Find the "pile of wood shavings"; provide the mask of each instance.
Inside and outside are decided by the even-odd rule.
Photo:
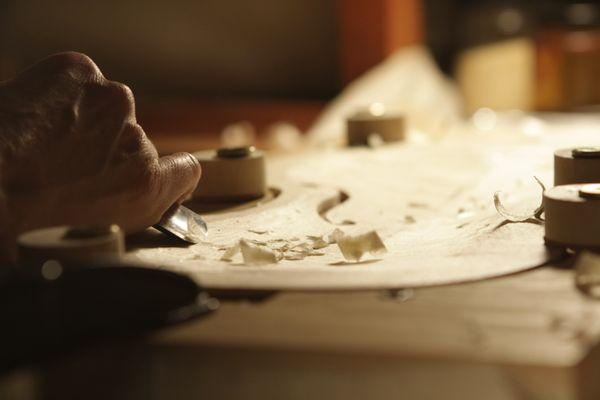
[[[283,239],[273,239],[265,241],[245,239],[241,239],[233,246],[226,248],[220,260],[231,262],[241,252],[243,265],[260,265],[275,264],[282,260],[297,261],[302,260],[307,257],[326,255],[322,250],[332,244],[337,244],[346,261],[359,262],[365,253],[376,255],[382,255],[388,251],[376,231],[371,231],[361,235],[353,236],[347,235],[337,228],[329,235],[307,235],[304,242],[297,238]]]

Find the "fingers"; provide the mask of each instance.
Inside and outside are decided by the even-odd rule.
[[[166,206],[163,213],[171,206],[176,203],[180,203],[190,197],[198,184],[201,174],[201,167],[199,162],[195,157],[188,153],[178,153],[168,156],[164,156],[159,159],[158,173],[159,177],[158,181],[162,188],[161,190],[164,203]]]
[[[201,172],[200,164],[195,157],[188,153],[179,153],[154,159],[135,157],[130,158],[128,162],[122,163],[111,171],[110,189],[104,191],[115,194],[107,201],[114,206],[110,211],[116,217],[111,220],[118,224],[128,233],[138,232],[160,221],[168,210],[181,203],[192,194],[196,187],[200,178]]]
[[[137,124],[135,114],[135,103],[133,94],[130,88],[123,84],[105,80],[97,82],[90,82],[83,86],[83,93],[76,104],[77,112],[77,135],[81,136],[78,140],[95,145],[94,159],[87,160],[101,169],[108,162],[121,160],[137,153],[142,156],[157,159],[156,151],[146,136],[142,128]]]
[[[135,111],[135,102],[133,94],[130,88],[122,83],[104,80],[99,82],[92,82],[84,85],[84,90],[77,105],[83,129],[86,131],[94,129],[105,128],[107,134],[113,133],[113,137],[116,135],[114,125],[121,125],[125,123],[135,124],[136,120]]]
[[[94,82],[103,80],[104,78],[98,66],[85,54],[73,52],[66,52],[52,55],[38,62],[22,72],[9,82],[9,85],[20,89],[22,94],[35,95],[46,90],[50,87],[58,85],[62,87],[63,91],[70,89],[74,91],[79,89],[83,85],[88,82]]]
[[[13,157],[19,166],[14,181],[19,183],[26,182],[31,187],[30,192],[41,198],[46,205],[42,212],[47,217],[44,223],[80,225],[114,222],[119,224],[128,232],[138,231],[156,223],[169,208],[182,202],[195,190],[201,175],[200,164],[191,154],[183,153],[159,158],[156,150],[136,120],[134,96],[126,85],[107,80],[89,57],[78,53],[64,53],[49,57],[24,72],[2,88],[3,95],[0,104],[11,104],[13,115],[27,117],[27,124],[21,124],[30,130],[14,129],[16,143],[28,143],[29,155],[16,153]],[[27,162],[31,154],[40,154],[38,163]],[[52,188],[51,194],[45,194],[46,188]],[[24,170],[28,180],[22,178]]]
[[[149,159],[158,159],[158,153],[154,145],[150,140],[141,126],[136,123],[126,123],[121,134],[120,134],[118,146],[121,151],[120,156],[123,158],[127,158],[133,156]]]

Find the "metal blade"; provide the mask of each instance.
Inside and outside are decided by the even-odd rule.
[[[206,223],[201,216],[184,206],[179,206],[177,210],[167,218],[163,219],[157,224],[154,227],[167,235],[175,237],[190,243],[199,243],[208,237],[208,228]]]

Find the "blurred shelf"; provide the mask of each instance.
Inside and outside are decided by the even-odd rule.
[[[161,153],[168,153],[176,151],[194,150],[219,146],[219,135],[223,128],[229,124],[242,121],[248,121],[253,125],[259,135],[271,124],[282,121],[294,124],[302,131],[306,130],[314,121],[323,109],[326,101],[302,100],[195,100],[186,101],[178,100],[176,101],[144,102],[138,105],[138,120]]]

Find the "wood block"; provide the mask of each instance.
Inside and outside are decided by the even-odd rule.
[[[565,185],[577,183],[600,183],[600,148],[590,147],[575,147],[557,150],[554,154],[554,183],[556,186],[561,185]]]
[[[574,184],[557,186],[545,191],[544,196],[545,230],[545,238],[548,243],[575,248],[600,248],[600,197],[598,189],[599,185],[591,184]],[[591,190],[591,195],[585,195]]]
[[[195,200],[205,202],[226,202],[251,200],[259,198],[265,195],[267,187],[266,180],[266,170],[264,154],[250,146],[248,152],[239,155],[229,156],[219,151],[212,150],[193,153],[195,157],[199,160],[202,167],[202,183],[198,186],[193,195]]]
[[[372,139],[387,143],[404,140],[406,133],[405,120],[404,116],[398,113],[394,113],[386,112],[382,110],[381,113],[375,113],[370,110],[365,110],[357,113],[347,118],[347,141],[349,146],[364,145],[372,145]]]

